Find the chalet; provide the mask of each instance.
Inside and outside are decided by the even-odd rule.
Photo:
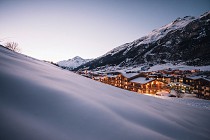
[[[151,74],[147,76],[150,78],[155,78],[157,80],[162,82],[166,84],[168,84],[175,78],[171,75],[169,74],[165,74],[157,73],[155,74]]]
[[[117,76],[115,75],[108,75],[106,76],[102,78],[101,77],[101,82],[111,85],[115,86],[115,80]]]
[[[200,80],[201,84],[201,91],[199,91],[204,97],[205,98],[210,99],[210,79],[205,78],[201,78]]]
[[[99,76],[95,76],[91,78],[94,80],[99,81],[101,81],[99,80],[103,77]]]
[[[118,75],[117,76],[115,79],[115,86],[118,87],[125,89],[126,89],[130,90],[130,86],[131,86],[129,82],[131,80],[137,77],[139,77],[140,74],[138,73],[122,73]]]
[[[160,82],[153,78],[139,77],[137,78],[136,78],[130,81],[130,82],[132,86],[132,91],[135,91],[141,93],[145,93],[154,94],[162,88],[163,84],[164,83]]]
[[[210,79],[206,78],[205,78],[202,76],[193,76],[189,77],[184,77],[183,79],[183,83],[191,86],[192,90],[197,96],[197,97],[202,98],[208,98],[209,100],[210,96]]]
[[[188,76],[183,78],[183,83],[189,85],[193,87],[197,87],[196,86],[198,83],[198,79],[202,78],[202,76]]]
[[[189,85],[183,83],[177,82],[172,82],[168,85],[170,85],[171,89],[174,89],[180,92],[188,93],[192,93],[192,87]]]
[[[160,73],[167,74],[173,74],[175,70],[174,70],[170,68],[164,70],[160,70]]]
[[[179,83],[183,83],[183,76],[181,75],[173,75],[170,80],[170,82]]]
[[[152,73],[154,74],[150,74],[146,77],[153,78],[157,79],[162,77],[162,74],[160,73]]]
[[[169,84],[174,77],[171,75],[167,74],[163,74],[161,78],[159,79],[162,83],[163,82],[167,84]]]

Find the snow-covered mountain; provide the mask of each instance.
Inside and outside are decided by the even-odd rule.
[[[77,67],[86,63],[92,60],[93,59],[84,59],[78,56],[77,56],[73,58],[68,60],[65,60],[57,62],[57,64],[61,67],[66,68],[71,70],[72,69],[77,68]]]
[[[165,139],[188,139],[193,140],[200,139],[205,140],[209,139],[210,129],[209,130],[210,123],[209,119],[210,113],[210,105],[209,101],[188,99],[190,100],[172,99],[178,102],[173,102],[169,100],[155,98],[139,94],[107,85],[81,76],[60,68],[48,63],[10,51],[0,46],[0,124],[0,139],[5,140],[21,140],[25,139],[30,140],[114,140]],[[189,105],[195,101],[194,106]],[[197,107],[200,104],[205,107]]]
[[[87,67],[91,69],[102,66],[111,65],[128,66],[132,66],[142,64],[149,64],[156,65],[154,64],[173,63],[177,63],[181,62],[190,65],[210,65],[210,12],[207,12],[199,17],[195,17],[187,16],[182,18],[178,18],[172,22],[158,29],[153,30],[152,32],[145,36],[138,39],[115,48],[102,56],[95,59],[77,68],[78,69],[82,68]]]

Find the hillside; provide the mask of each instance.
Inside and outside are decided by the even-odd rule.
[[[93,69],[99,67],[108,65],[109,66],[118,66],[122,67],[136,66],[143,64],[148,65],[152,65],[168,63],[183,63],[187,65],[196,65],[201,66],[206,65],[210,65],[210,12],[207,12],[199,17],[195,17],[187,16],[183,18],[178,18],[174,21],[158,29],[153,30],[150,34],[134,41],[120,46],[115,48],[104,55],[93,60],[77,68],[76,70],[84,68]]]
[[[128,140],[151,139],[209,139],[210,130],[209,128],[210,124],[209,119],[210,115],[210,111],[203,108],[198,108],[184,104],[175,103],[165,100],[138,94],[113,87],[75,74],[50,64],[8,50],[0,46],[0,114],[0,139],[4,140],[17,139],[21,140],[25,139],[36,140],[68,140],[72,139],[77,140],[119,140],[124,139]],[[202,103],[202,100],[197,101]]]

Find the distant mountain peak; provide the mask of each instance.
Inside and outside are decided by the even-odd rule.
[[[60,61],[56,63],[61,67],[63,67],[71,70],[72,69],[79,67],[79,66],[84,64],[90,61],[91,60],[93,59],[84,59],[79,56],[76,56],[71,59]]]
[[[78,59],[84,59],[79,56],[76,56],[72,58],[73,60]]]

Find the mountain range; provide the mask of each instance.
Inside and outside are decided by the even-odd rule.
[[[113,49],[102,56],[92,60],[77,67],[73,70],[86,69],[93,69],[98,67],[107,66],[117,66],[122,67],[137,66],[141,64],[152,65],[168,63],[183,63],[187,65],[195,65],[199,66],[206,65],[210,65],[210,11],[198,17],[187,16],[182,18],[178,18],[172,22],[158,29],[153,30],[150,34],[128,43],[122,45]]]

